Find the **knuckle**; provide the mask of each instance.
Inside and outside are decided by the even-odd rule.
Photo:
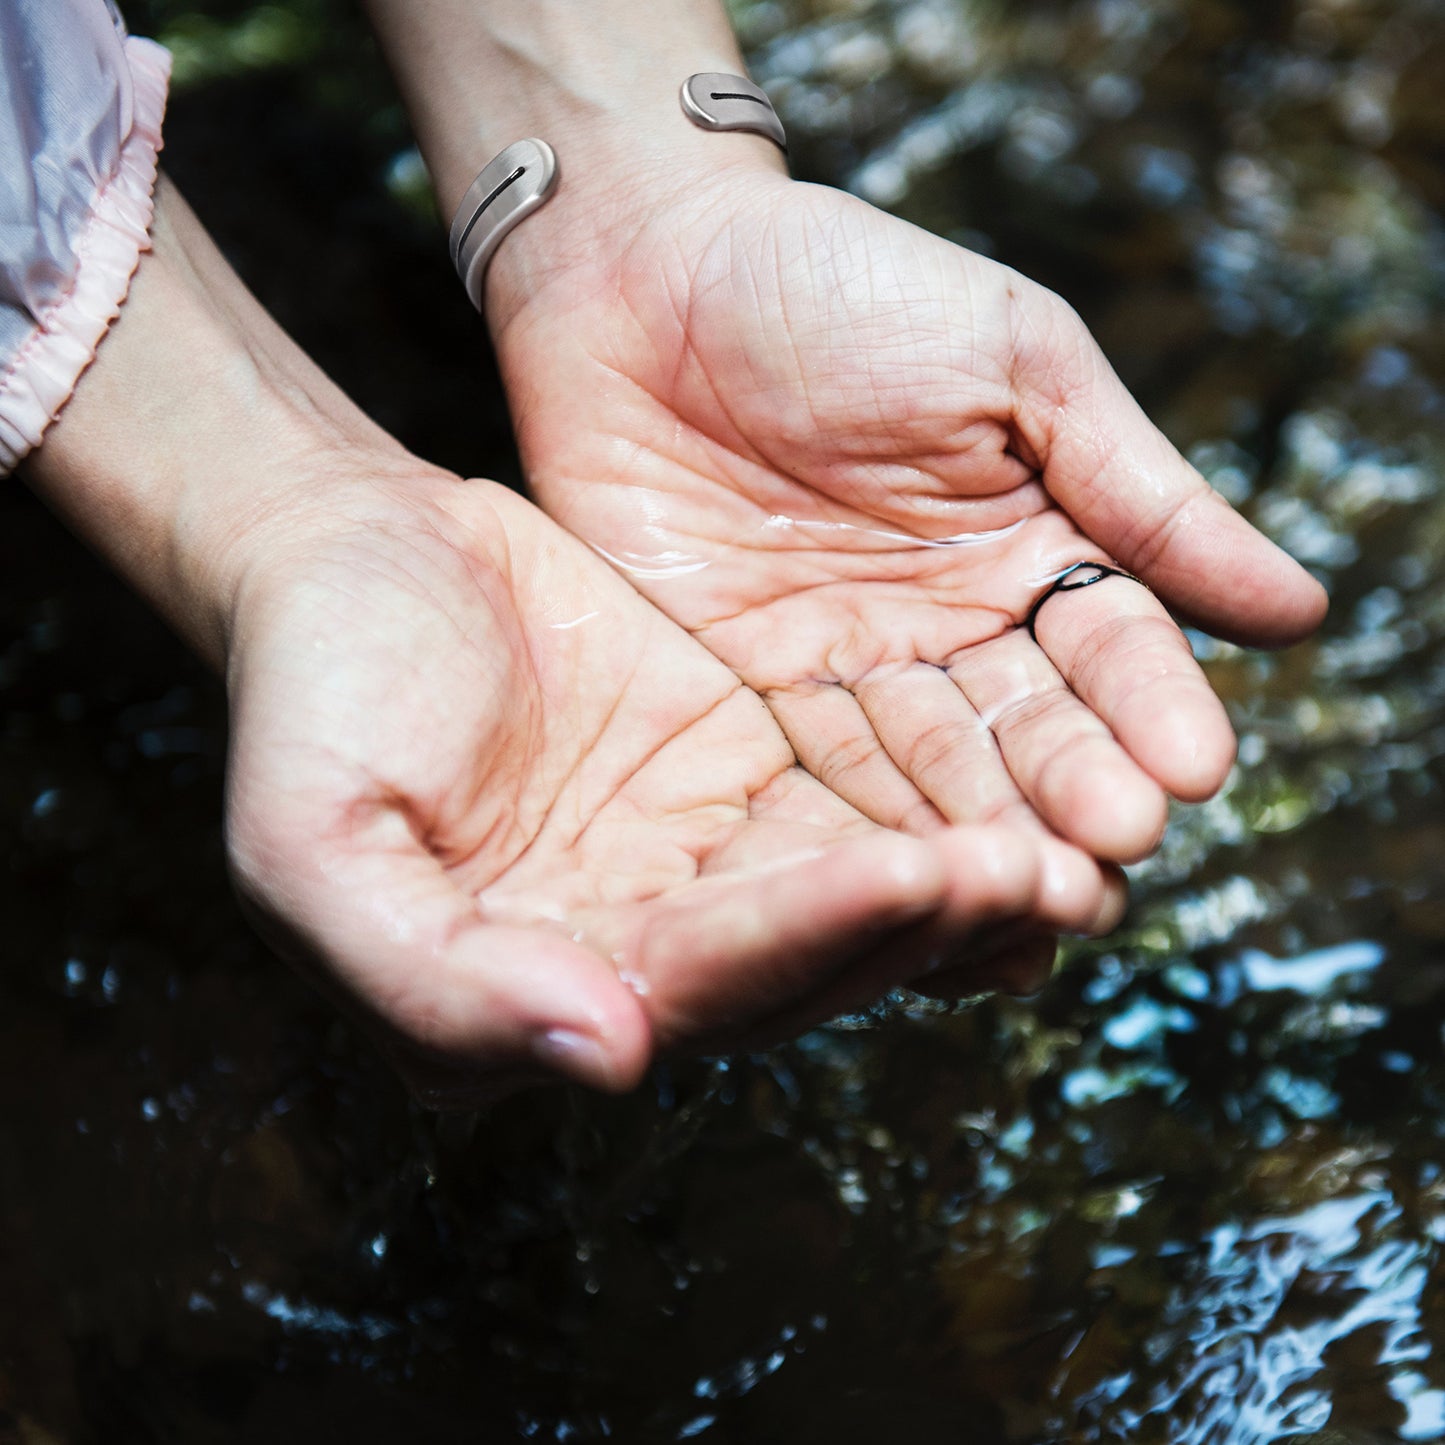
[[[909,745],[909,771],[916,777],[924,778],[952,768],[964,737],[965,729],[957,723],[940,721],[928,724],[914,736]]]
[[[937,830],[943,823],[939,809],[927,799],[923,798],[913,803],[904,810],[894,825],[900,831],[911,836],[921,837]]]
[[[1135,569],[1144,576],[1153,572],[1172,547],[1184,513],[1171,509],[1139,519],[1127,540],[1127,550]]]
[[[1082,756],[1097,749],[1106,739],[1102,730],[1076,723],[1061,740],[1048,752],[1039,771],[1037,785],[1040,795],[1047,797],[1053,796],[1058,792],[1072,789],[1075,778],[1087,774]]]
[[[1071,709],[1071,695],[1060,685],[1045,685],[1031,688],[1005,705],[994,720],[993,729],[996,736],[1000,739],[1032,736],[1041,729],[1049,730],[1057,723],[1066,725]]]
[[[1176,676],[1182,652],[1188,652],[1187,643],[1173,622],[1161,617],[1135,614],[1110,618],[1091,629],[1078,645],[1073,667],[1074,676],[1080,691],[1096,694],[1122,679],[1127,692],[1134,693]]]
[[[867,768],[874,758],[878,747],[876,739],[854,736],[834,744],[826,754],[820,766],[819,779],[829,786],[843,782]]]
[[[1010,278],[1007,290],[1009,323],[1015,346],[1015,353],[1021,361],[1035,364],[1046,359],[1053,362],[1061,346],[1076,347],[1093,341],[1084,322],[1074,307],[1057,293],[1027,278],[1015,275]]]
[[[1138,648],[1137,625],[1145,619],[1115,616],[1096,622],[1078,640],[1075,646],[1071,669],[1076,685],[1082,690],[1091,690],[1104,675],[1126,663]]]

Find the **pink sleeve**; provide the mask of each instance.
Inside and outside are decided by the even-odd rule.
[[[169,52],[151,41],[116,35],[113,64],[125,70],[110,77],[120,102],[110,108],[107,119],[118,118],[110,145],[88,139],[100,162],[67,226],[41,199],[57,168],[49,158],[30,186],[15,189],[37,207],[18,229],[23,241],[27,222],[34,238],[35,258],[27,273],[22,263],[14,267],[15,282],[0,302],[6,304],[6,326],[0,327],[0,355],[0,475],[7,473],[36,445],[71,393],[124,300],[141,254],[147,249],[170,66]],[[66,257],[62,268],[54,264],[57,251]]]

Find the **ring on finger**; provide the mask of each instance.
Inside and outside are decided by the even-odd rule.
[[[1067,567],[1033,603],[1023,623],[1033,641],[1038,642],[1036,627],[1038,615],[1045,603],[1057,594],[1077,590],[1094,585],[1111,577],[1119,577],[1150,589],[1140,578],[1122,569],[1105,564],[1089,561],[1082,561]]]

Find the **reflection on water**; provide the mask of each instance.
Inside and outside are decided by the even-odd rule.
[[[1213,482],[1328,579],[1336,606],[1323,638],[1278,658],[1197,640],[1242,732],[1241,764],[1222,799],[1181,816],[1159,857],[1138,871],[1138,906],[1119,937],[1080,951],[1043,999],[952,1010],[902,999],[762,1058],[662,1069],[635,1100],[536,1095],[461,1124],[416,1116],[364,1048],[249,938],[226,897],[216,830],[222,738],[218,693],[19,493],[0,495],[0,698],[8,962],[0,995],[0,1441],[182,1440],[1162,1442],[1219,1445],[1432,1440],[1445,1436],[1445,1125],[1444,506],[1440,493],[1445,336],[1444,12],[1436,0],[808,0],[757,0],[738,8],[759,76],[780,100],[800,167],[1032,271],[1078,303],[1130,383]],[[478,413],[474,326],[453,292],[440,239],[394,200],[414,195],[416,170],[376,76],[351,64],[355,18],[318,0],[282,7],[215,6],[204,25],[159,0],[131,19],[189,39],[170,143],[174,169],[270,302],[388,424],[445,461],[509,472],[499,411]],[[352,347],[335,320],[353,314],[375,346]],[[234,195],[274,195],[258,219]]]

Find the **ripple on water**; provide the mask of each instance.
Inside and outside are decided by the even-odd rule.
[[[532,1096],[447,1127],[409,1111],[373,1055],[253,942],[228,899],[217,833],[224,726],[219,692],[17,492],[2,495],[0,753],[12,962],[0,986],[0,1061],[12,1106],[0,1122],[0,1415],[26,1439],[159,1438],[309,1438],[318,1407],[347,1440],[794,1441],[1323,1445],[1444,1438],[1445,1019],[1445,439],[1444,19],[1435,0],[1292,0],[1256,7],[1201,0],[1080,0],[1007,5],[959,0],[738,0],[753,67],[785,113],[796,166],[1036,274],[1079,306],[1127,380],[1208,479],[1328,583],[1334,610],[1321,640],[1272,658],[1192,637],[1242,736],[1239,763],[1218,800],[1180,812],[1158,857],[1135,871],[1136,908],[1116,938],[1080,947],[1040,1000],[955,1007],[901,996],[763,1058],[668,1066],[633,1100]],[[327,276],[257,273],[258,288],[316,345],[375,295],[379,379],[359,346],[329,360],[398,427],[475,458],[474,335],[400,324],[450,314],[443,266],[432,298],[417,164],[383,83],[354,65],[356,16],[297,1],[178,21],[183,6],[131,0],[132,25],[173,29],[182,87],[167,154],[202,211],[249,258],[229,194],[267,197],[266,227],[319,254],[308,220],[335,172],[373,227],[326,228]],[[646,554],[622,560],[685,586],[706,558]],[[229,163],[186,164],[188,126]]]

